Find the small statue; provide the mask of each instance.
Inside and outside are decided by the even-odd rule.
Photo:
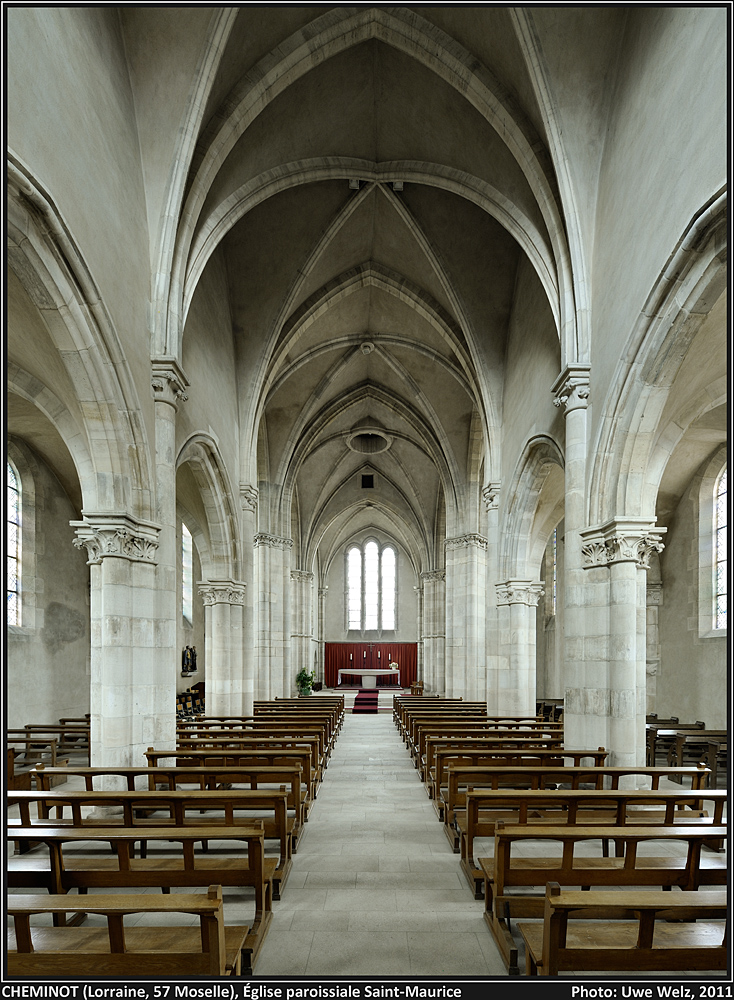
[[[197,660],[196,647],[187,645],[183,651],[182,658],[182,677],[193,673],[197,671]]]

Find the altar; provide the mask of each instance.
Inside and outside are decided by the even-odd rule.
[[[361,680],[362,687],[369,688],[373,688],[377,686],[377,677],[388,675],[397,677],[397,686],[400,686],[400,669],[350,668],[348,669],[338,669],[338,684],[342,685],[342,675],[359,676]]]

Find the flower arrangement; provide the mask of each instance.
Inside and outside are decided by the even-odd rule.
[[[399,664],[395,661],[391,661],[389,664],[389,669],[394,670],[400,669],[399,668]]]

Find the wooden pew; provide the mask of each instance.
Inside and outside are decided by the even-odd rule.
[[[5,731],[9,741],[14,737],[26,738],[30,740],[36,739],[42,746],[52,739],[56,740],[58,754],[83,753],[88,759],[90,750],[90,726],[88,722],[83,724],[28,724],[20,728],[11,728]]]
[[[537,767],[546,765],[563,766],[570,763],[576,767],[586,763],[596,766],[604,765],[609,752],[602,747],[593,750],[545,749],[541,747],[535,748],[521,748],[499,749],[485,738],[453,739],[449,737],[429,737],[427,741],[422,776],[430,796],[437,796],[438,790],[445,784],[443,772],[436,763],[439,751],[445,751],[444,766],[450,753],[459,753],[463,756],[470,757],[476,754],[482,757],[494,759],[497,766],[522,766]]]
[[[646,746],[647,764],[652,767],[657,763],[658,758],[667,761],[669,750],[674,741],[677,734],[681,732],[700,731],[705,730],[705,724],[699,720],[693,723],[682,723],[668,724],[659,722],[646,724]]]
[[[249,973],[267,934],[272,918],[272,873],[276,864],[275,859],[265,860],[262,822],[252,821],[246,825],[217,828],[216,840],[230,843],[229,855],[200,856],[195,853],[195,843],[214,838],[211,825],[174,828],[170,826],[145,828],[145,838],[149,845],[156,842],[164,847],[166,853],[142,859],[132,857],[132,847],[140,838],[140,829],[133,827],[38,827],[14,827],[5,831],[8,840],[36,840],[48,846],[48,856],[23,855],[8,858],[7,884],[9,888],[42,888],[53,894],[117,887],[133,890],[150,887],[187,889],[221,883],[222,887],[252,888],[255,895],[255,917],[242,950],[244,973]],[[112,844],[115,857],[79,854],[74,848],[81,846],[88,851],[94,845]],[[72,896],[70,913],[79,901]],[[234,844],[246,843],[245,853]],[[63,913],[56,918],[63,922]]]
[[[544,917],[545,895],[527,894],[528,888],[555,882],[564,887],[619,886],[630,888],[649,886],[657,888],[676,887],[689,891],[708,885],[726,886],[728,877],[726,859],[719,856],[701,858],[703,840],[712,835],[721,838],[726,837],[726,826],[697,827],[679,826],[617,827],[614,836],[623,842],[624,851],[621,857],[589,857],[580,853],[585,842],[600,839],[600,828],[575,826],[551,827],[520,825],[507,826],[500,820],[495,830],[494,857],[478,859],[485,883],[485,918],[510,975],[519,975],[517,944],[513,938],[511,920]],[[513,856],[512,848],[524,841],[540,841],[546,849],[560,847],[560,853],[529,857]],[[681,855],[647,856],[637,849],[648,841],[662,841],[667,848],[678,848]],[[522,888],[525,892],[513,894],[515,888]]]
[[[194,791],[190,790],[85,791],[18,791],[7,795],[7,806],[19,806],[19,821],[8,820],[8,829],[68,824],[77,827],[121,825],[127,827],[162,826],[166,825],[210,827],[212,839],[216,839],[220,828],[245,824],[255,817],[262,822],[265,839],[278,840],[279,858],[272,872],[273,898],[279,900],[292,866],[292,837],[293,821],[287,818],[287,794],[284,787],[280,790],[240,789]],[[145,855],[145,833],[141,830],[141,856]],[[105,810],[101,818],[88,813],[96,808]],[[33,817],[31,807],[36,804],[37,818]],[[219,815],[201,816],[205,812],[215,812]],[[266,866],[270,869],[272,859],[266,858]],[[251,817],[252,812],[269,814]],[[161,812],[165,813],[164,818],[154,814]]]
[[[213,738],[185,739],[178,740],[177,751],[182,758],[190,753],[213,750],[238,752],[253,751],[264,749],[298,749],[309,748],[317,783],[321,782],[326,765],[321,747],[321,741],[316,734],[310,735],[275,735],[267,733],[253,734],[249,735]]]
[[[542,828],[543,824],[591,827],[597,825],[606,828],[599,838],[620,843],[616,831],[626,825],[672,826],[677,823],[686,826],[701,825],[705,828],[720,829],[727,795],[726,790],[702,790],[684,789],[673,791],[649,790],[513,789],[475,790],[466,792],[466,810],[455,818],[460,840],[461,867],[476,898],[480,898],[484,880],[480,866],[474,861],[474,844],[476,839],[494,836],[498,823],[527,824],[533,829]],[[720,850],[721,840],[712,833],[709,839],[711,848]],[[704,802],[713,804],[711,817],[704,808]]]
[[[13,922],[7,936],[7,971],[11,976],[64,978],[68,976],[103,977],[112,976],[125,980],[141,976],[206,976],[212,978],[242,974],[242,953],[250,928],[243,925],[225,926],[221,886],[210,886],[207,893],[156,896],[149,894],[49,895],[11,895],[7,897],[7,911]],[[107,927],[49,926],[31,926],[31,916],[76,913],[95,914],[106,918]],[[141,914],[145,916],[158,913],[195,915],[199,926],[125,926],[125,917]]]
[[[677,733],[668,751],[668,763],[672,766],[682,766],[687,760],[699,761],[702,755],[708,752],[708,745],[712,740],[726,744],[728,737],[727,730],[703,730]]]
[[[555,881],[547,884],[543,924],[519,923],[518,929],[526,947],[526,975],[545,976],[582,972],[690,972],[723,971],[727,970],[728,950],[726,940],[727,892],[716,890],[673,893],[658,891],[598,891],[593,893],[563,890]],[[580,928],[577,921],[585,918]]]
[[[71,776],[83,778],[86,791],[109,790],[112,783],[124,784],[129,792],[146,788],[152,791],[182,789],[189,786],[202,791],[241,785],[254,789],[268,790],[286,785],[288,810],[292,811],[294,820],[292,834],[294,854],[303,831],[304,805],[308,792],[302,780],[302,767],[300,762],[278,766],[252,765],[241,767],[114,767],[110,768],[90,767],[68,767],[46,768],[39,764],[33,772],[38,790],[50,791],[61,777],[65,782]]]
[[[655,768],[630,766],[626,767],[538,766],[503,767],[471,764],[466,766],[459,758],[449,758],[446,765],[447,787],[441,791],[442,807],[439,815],[444,825],[444,831],[455,853],[459,853],[459,832],[456,823],[456,813],[465,810],[467,789],[497,789],[504,788],[536,790],[560,787],[579,789],[583,787],[601,789],[619,789],[621,781],[632,779],[641,786],[653,790],[660,788],[660,780],[682,771],[690,783],[690,789],[704,789],[708,787],[708,769],[700,766],[681,769],[663,767]]]
[[[241,751],[235,749],[229,750],[165,751],[149,747],[145,754],[149,767],[159,767],[166,761],[170,761],[172,766],[190,768],[194,767],[215,768],[218,772],[224,767],[248,768],[252,767],[271,766],[275,767],[300,765],[302,774],[302,806],[302,820],[307,821],[309,812],[317,795],[318,785],[317,773],[313,767],[313,757],[312,748],[286,747],[285,748],[257,745]]]

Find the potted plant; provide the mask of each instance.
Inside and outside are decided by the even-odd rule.
[[[310,695],[315,676],[314,672],[308,672],[304,667],[296,674],[296,680],[299,696],[306,696]]]

